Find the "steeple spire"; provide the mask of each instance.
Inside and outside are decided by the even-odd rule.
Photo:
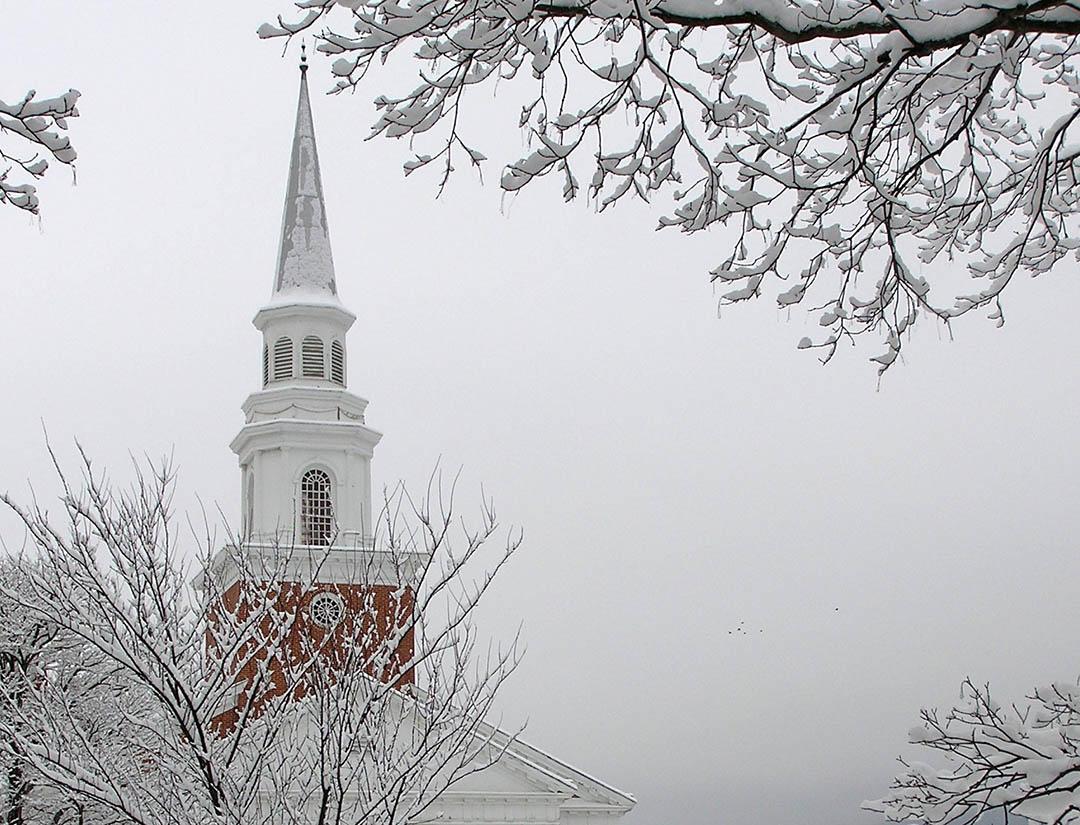
[[[306,76],[307,68],[306,56],[302,48],[299,97],[288,179],[274,290],[275,297],[285,293],[306,293],[321,299],[336,295],[335,277],[324,204],[322,187]]]

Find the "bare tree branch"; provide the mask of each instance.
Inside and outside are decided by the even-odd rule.
[[[58,97],[38,99],[34,90],[30,90],[20,102],[12,104],[0,100],[0,205],[8,205],[37,214],[39,209],[39,202],[34,185],[25,181],[42,178],[48,169],[50,158],[71,166],[77,157],[68,137],[55,130],[67,131],[67,119],[78,116],[77,103],[79,92],[72,90]]]
[[[132,488],[117,492],[83,453],[81,485],[72,484],[57,461],[65,523],[58,522],[36,503],[28,506],[0,497],[21,519],[37,555],[18,567],[20,587],[0,576],[0,601],[18,599],[23,615],[54,632],[90,657],[94,691],[72,684],[59,664],[36,670],[35,679],[4,679],[0,693],[0,729],[8,762],[87,815],[134,825],[216,823],[261,825],[360,822],[382,825],[410,822],[456,781],[497,761],[513,739],[487,725],[496,695],[519,661],[517,639],[505,648],[480,652],[471,615],[499,570],[521,543],[513,533],[491,563],[486,549],[501,531],[490,505],[485,504],[478,530],[458,529],[453,492],[436,483],[422,500],[411,500],[402,487],[388,494],[372,547],[349,550],[231,542],[200,547],[194,584],[170,514],[174,475],[167,466],[139,468]],[[8,817],[18,815],[18,801],[33,795],[16,784],[8,790]]]
[[[334,92],[352,90],[394,54],[406,50],[421,69],[411,92],[379,95],[373,133],[436,145],[405,162],[407,173],[439,160],[444,187],[455,149],[479,166],[485,157],[465,134],[464,95],[470,88],[519,80],[535,89],[518,122],[533,149],[505,166],[501,187],[514,192],[552,171],[562,178],[567,201],[582,192],[601,210],[628,196],[654,202],[662,192],[671,198],[659,224],[692,233],[723,223],[734,226],[734,243],[711,274],[723,305],[745,301],[771,291],[779,307],[807,306],[822,329],[798,343],[830,360],[840,343],[874,335],[886,345],[873,359],[882,373],[895,362],[911,325],[926,315],[945,325],[976,309],[1003,323],[1002,295],[1017,274],[1039,275],[1080,252],[1077,230],[1080,88],[1080,7],[1066,0],[948,0],[933,4],[899,0],[718,0],[347,0],[297,0],[297,17],[259,27],[264,39],[314,33],[320,51],[333,57]]]
[[[959,703],[943,715],[936,710],[922,710],[919,724],[909,734],[911,743],[931,751],[941,758],[938,765],[900,759],[903,770],[892,782],[888,796],[863,805],[868,809],[884,813],[893,822],[917,821],[933,825],[974,825],[987,811],[1003,810],[1006,818],[1018,814],[1038,822],[1064,825],[1080,821],[1080,682],[1057,683],[1034,690],[1025,706],[1003,706],[993,699],[988,685],[979,686],[969,679],[963,683]]]

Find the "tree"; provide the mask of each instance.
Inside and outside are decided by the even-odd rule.
[[[109,754],[113,746],[108,724],[117,722],[116,702],[131,697],[119,697],[106,688],[104,659],[30,607],[33,598],[30,577],[35,563],[24,557],[0,559],[0,753],[0,789],[0,821],[8,825],[48,822],[57,825],[68,822],[83,823],[101,821],[93,805],[50,783],[36,768],[22,745],[26,738],[57,719],[55,712],[45,704],[58,695],[82,709],[88,722],[83,732],[101,754]]]
[[[37,91],[30,89],[19,103],[0,102],[0,205],[7,205],[38,214],[39,202],[34,185],[25,181],[42,178],[49,167],[50,158],[67,165],[72,165],[77,157],[68,137],[55,130],[67,131],[67,118],[78,117],[77,102],[80,93],[73,89],[62,95],[50,98],[37,98]]]
[[[989,686],[978,686],[969,679],[963,683],[959,703],[943,715],[933,709],[920,712],[921,723],[909,733],[911,743],[935,752],[944,766],[900,759],[904,770],[893,780],[888,796],[864,806],[883,813],[893,822],[917,821],[934,825],[969,825],[989,811],[1001,810],[1007,822],[1018,814],[1037,822],[1061,825],[1080,822],[1080,682],[1056,683],[1033,690],[1026,703],[1003,706],[992,698]]]
[[[14,713],[21,714],[28,700],[33,677],[54,634],[53,629],[36,617],[27,616],[22,609],[25,578],[21,567],[8,558],[0,562],[0,577],[4,591],[0,596],[0,687],[5,715],[9,706],[15,709]],[[0,777],[3,793],[0,811],[7,825],[22,825],[35,783],[33,777],[28,773],[23,754],[16,741],[6,737],[0,749],[3,758],[2,773]]]
[[[202,540],[193,580],[170,510],[173,477],[167,466],[141,471],[130,490],[115,491],[83,456],[84,489],[75,489],[58,467],[65,521],[57,523],[37,503],[25,507],[2,497],[21,519],[38,554],[28,572],[27,611],[95,652],[102,660],[95,672],[113,695],[118,718],[108,724],[108,747],[89,734],[102,715],[47,675],[31,682],[33,712],[5,703],[0,732],[20,749],[26,764],[51,785],[108,814],[108,821],[160,825],[363,822],[384,825],[411,821],[460,778],[495,763],[514,738],[485,725],[498,689],[518,664],[516,645],[479,655],[471,615],[496,574],[520,543],[512,534],[487,571],[466,579],[499,529],[491,506],[485,506],[478,529],[456,528],[453,491],[434,483],[424,500],[414,503],[401,488],[387,497],[373,547],[368,552],[276,546],[255,551],[239,539],[217,548],[210,532]],[[317,585],[322,563],[351,566],[361,593],[375,593],[366,583],[391,574],[399,584],[381,610],[363,599],[322,624],[297,608]],[[314,558],[315,566],[305,579],[294,572]]]
[[[882,372],[897,359],[905,332],[925,313],[945,322],[980,308],[1002,324],[1002,295],[1017,273],[1042,274],[1080,248],[1077,236],[1080,87],[1080,9],[1065,0],[936,1],[884,0],[296,0],[297,13],[259,27],[263,39],[315,33],[320,51],[333,57],[334,92],[348,91],[397,51],[409,51],[420,65],[418,85],[402,94],[380,94],[373,133],[434,144],[405,164],[406,172],[438,162],[444,183],[460,156],[478,166],[485,158],[466,136],[465,93],[527,77],[533,82],[518,122],[533,150],[503,168],[502,188],[513,192],[552,172],[561,177],[567,201],[584,191],[603,211],[631,193],[647,201],[671,194],[660,225],[694,233],[723,222],[737,227],[732,246],[711,274],[723,306],[757,297],[772,283],[779,307],[803,305],[820,314],[821,336],[798,343],[831,359],[839,343],[870,333],[883,337],[887,348],[874,358]]]

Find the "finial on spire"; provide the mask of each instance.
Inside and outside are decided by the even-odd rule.
[[[306,52],[306,44],[302,41],[301,48],[301,52],[300,63],[299,68],[302,73],[306,73],[308,67],[307,63]]]

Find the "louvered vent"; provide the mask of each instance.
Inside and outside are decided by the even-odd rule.
[[[306,378],[325,378],[324,348],[322,340],[315,336],[308,336],[302,340],[302,375]]]
[[[292,340],[286,337],[276,340],[273,353],[273,376],[274,380],[279,380],[288,379],[293,377],[293,349]]]
[[[345,387],[344,372],[344,348],[340,341],[334,340],[331,345],[331,380]]]
[[[262,383],[265,388],[269,381],[269,349],[268,345],[264,344],[262,359]]]

